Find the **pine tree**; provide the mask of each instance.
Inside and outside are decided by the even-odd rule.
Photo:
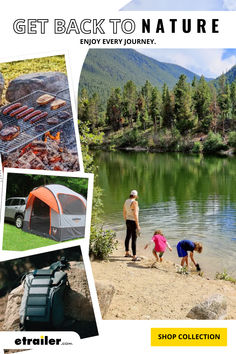
[[[107,110],[108,124],[112,126],[114,130],[117,130],[121,128],[122,126],[122,96],[121,89],[119,88],[114,89],[116,90],[113,89],[107,103]]]
[[[232,112],[232,120],[231,129],[235,128],[234,127],[234,123],[236,120],[236,79],[233,83],[232,81],[231,88],[231,96]]]
[[[223,135],[225,132],[225,123],[226,119],[230,120],[231,118],[232,111],[231,96],[230,86],[226,81],[225,75],[221,75],[219,82],[220,88],[218,95],[218,104],[220,108],[221,112],[220,119],[221,117]]]
[[[208,85],[203,76],[202,75],[195,89],[194,99],[194,103],[195,109],[198,119],[198,123],[199,129],[203,132],[207,133],[209,131],[211,123],[212,116],[210,112],[210,104],[211,100],[210,89]]]
[[[155,133],[157,131],[157,127],[160,128],[161,128],[162,120],[162,114],[161,116],[162,110],[162,100],[161,95],[158,89],[156,87],[152,89],[151,103],[150,112],[153,123]]]
[[[167,86],[165,82],[163,87],[162,94],[162,109],[163,127],[165,127],[171,129],[174,123],[174,118],[173,107],[172,103],[171,98],[168,87]]]
[[[130,80],[125,84],[123,92],[123,101],[124,117],[127,118],[128,124],[129,122],[130,127],[133,127],[133,124],[136,111],[136,86],[133,81]]]
[[[142,93],[140,92],[138,95],[136,106],[137,117],[138,117],[141,124],[143,130],[145,130],[147,126],[148,122],[148,115],[145,103],[145,100]]]
[[[153,87],[151,83],[147,80],[141,90],[141,92],[144,98],[145,102],[146,109],[149,115],[150,115],[151,105],[152,95]]]
[[[231,90],[230,85],[231,84],[227,83],[226,88],[226,113],[225,111],[226,115],[226,119],[229,121],[229,125],[231,125],[230,122],[231,124],[232,116],[232,107],[231,94]]]
[[[197,87],[198,83],[198,82],[197,78],[194,74],[194,77],[192,81],[192,87],[194,91]]]
[[[215,133],[217,132],[218,122],[220,114],[221,113],[220,110],[217,99],[217,92],[215,87],[212,83],[212,85],[210,85],[211,95],[211,100],[209,108],[210,113],[212,117],[211,122],[211,127],[210,127],[214,132]]]
[[[190,85],[186,82],[186,76],[182,74],[183,75],[180,75],[179,79],[174,89],[175,98],[174,113],[175,118],[176,122],[176,126],[182,135],[183,134],[187,132],[193,128],[194,124],[194,118],[192,110],[192,101]]]
[[[88,109],[89,99],[87,91],[84,87],[81,91],[81,94],[79,95],[78,102],[78,119],[84,122],[88,120]]]
[[[99,97],[97,93],[94,93],[90,99],[89,100],[87,112],[88,121],[90,124],[92,133],[94,131],[95,127],[97,127],[99,123]]]

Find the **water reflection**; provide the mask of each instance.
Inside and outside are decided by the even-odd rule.
[[[163,229],[174,246],[179,239],[186,238],[203,241],[205,247],[204,260],[211,258],[211,262],[215,263],[222,268],[226,266],[236,275],[235,263],[236,245],[235,237],[236,231],[236,158],[223,158],[211,156],[207,157],[178,154],[162,154],[114,152],[109,153],[103,152],[95,152],[95,162],[99,166],[98,184],[104,189],[103,198],[105,217],[104,223],[111,226],[121,234],[124,227],[122,215],[122,206],[131,189],[139,190],[140,220],[144,239],[150,238],[155,227]]]

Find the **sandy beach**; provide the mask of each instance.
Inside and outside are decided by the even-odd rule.
[[[154,268],[151,267],[154,261],[151,252],[151,246],[147,252],[142,249],[138,250],[138,254],[142,256],[141,262],[132,262],[131,258],[124,258],[124,251],[123,244],[119,243],[118,249],[110,256],[108,261],[92,261],[92,267],[95,280],[105,281],[111,284],[115,287],[115,293],[108,311],[104,318],[108,320],[165,320],[188,319],[186,316],[193,306],[216,294],[220,294],[225,296],[227,303],[227,314],[226,319],[236,319],[236,285],[227,281],[208,278],[206,275],[200,276],[196,273],[195,269],[191,268],[188,275],[177,273],[176,265],[166,257],[162,263],[157,263]]]

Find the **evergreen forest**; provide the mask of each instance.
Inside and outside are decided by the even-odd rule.
[[[217,80],[209,82],[202,76],[193,78],[192,82],[188,82],[186,74],[181,74],[172,90],[164,83],[161,89],[147,81],[140,87],[136,85],[134,81],[128,80],[123,87],[112,88],[106,101],[96,92],[89,94],[85,88],[81,88],[79,96],[78,108],[79,124],[85,124],[89,133],[101,137],[90,145],[113,149],[138,147],[152,151],[173,151],[213,153],[236,148],[236,79],[230,83],[225,74],[221,75]]]

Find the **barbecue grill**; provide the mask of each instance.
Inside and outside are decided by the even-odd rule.
[[[60,98],[65,99],[70,101],[70,96],[69,89],[67,88],[62,90],[61,90],[57,92],[57,95],[61,96],[60,97]]]
[[[15,101],[1,108],[0,119],[3,124],[3,128],[8,127],[15,125],[20,127],[20,134],[14,139],[10,141],[4,141],[0,140],[0,153],[6,155],[28,144],[34,140],[38,139],[44,135],[47,131],[51,131],[60,130],[64,124],[69,122],[71,123],[67,125],[73,125],[72,111],[70,102],[69,89],[64,89],[55,94],[56,95],[40,90],[38,90]],[[10,117],[10,115],[5,115],[1,112],[8,106],[16,103],[20,103],[29,107],[34,107],[35,110],[39,109],[43,112],[47,112],[48,116],[42,119],[35,123],[31,124],[30,121],[24,122],[24,118],[18,119],[15,117]],[[56,110],[50,110],[50,104],[44,105],[37,105],[36,99],[44,94],[50,94],[56,98],[60,98],[66,101],[66,105]],[[58,118],[58,124],[53,125],[47,124],[47,119],[56,116],[61,111],[66,111],[71,115],[66,119]],[[38,125],[44,125],[45,129],[43,131],[37,132],[35,128]]]

